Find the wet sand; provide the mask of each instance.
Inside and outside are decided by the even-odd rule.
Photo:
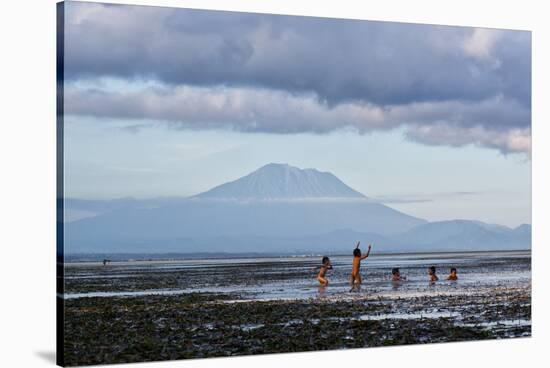
[[[436,256],[407,256],[399,260],[394,257],[373,259],[363,267],[364,285],[359,293],[349,293],[346,278],[348,257],[335,258],[335,271],[328,276],[332,282],[327,289],[316,286],[312,268],[317,262],[316,258],[189,262],[129,263],[104,267],[96,264],[75,264],[66,266],[65,335],[65,357],[67,365],[80,365],[304,351],[520,337],[531,336],[531,307],[530,252],[515,254]],[[450,264],[459,266],[459,282],[441,281],[434,285],[424,281],[425,265],[435,263],[441,269]],[[403,263],[402,272],[410,277],[408,282],[394,283],[387,280],[388,264],[397,262]]]

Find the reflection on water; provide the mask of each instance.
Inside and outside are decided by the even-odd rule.
[[[158,295],[167,295],[197,292],[236,293],[247,299],[293,299],[339,297],[350,297],[349,276],[351,272],[351,256],[334,256],[330,258],[335,269],[327,271],[329,286],[320,288],[313,267],[320,264],[321,257],[301,257],[257,258],[114,262],[105,267],[99,262],[65,264],[67,298]],[[449,294],[474,292],[481,289],[531,285],[531,251],[515,251],[510,252],[456,253],[373,255],[362,262],[361,271],[363,280],[362,289],[356,293],[394,297],[433,294]],[[440,281],[429,284],[427,267],[435,265]],[[401,275],[407,277],[406,281],[390,281],[392,267],[400,267]],[[458,269],[459,281],[444,281],[451,266]]]

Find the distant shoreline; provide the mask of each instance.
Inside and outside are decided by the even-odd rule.
[[[334,256],[343,256],[352,255],[345,253],[330,253],[332,252],[318,253],[299,252],[291,253],[234,253],[206,252],[204,253],[76,253],[65,255],[65,259],[62,263],[68,264],[72,263],[99,262],[106,259],[110,262],[141,261],[168,261],[187,260],[216,259],[223,259],[286,258],[296,258],[317,257],[325,255]],[[466,254],[499,253],[531,252],[531,248],[522,248],[524,249],[488,250],[469,250],[441,251],[379,252],[373,253],[373,256],[390,256],[409,255],[413,254],[420,255],[447,254]]]

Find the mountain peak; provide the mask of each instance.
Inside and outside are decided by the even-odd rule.
[[[317,169],[302,169],[286,164],[270,163],[249,174],[234,181],[223,184],[199,195],[196,197],[211,198],[263,199],[286,199],[309,198],[366,198],[365,196],[348,186],[331,173],[318,171]]]
[[[531,234],[532,228],[533,227],[529,224],[522,224],[513,229],[515,232],[520,233],[527,234]]]

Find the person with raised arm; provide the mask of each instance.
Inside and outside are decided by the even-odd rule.
[[[365,259],[369,256],[372,246],[369,244],[367,253],[363,256],[359,247],[361,242],[358,242],[353,252],[352,270],[351,277],[351,288],[350,292],[354,291],[359,289],[362,281],[360,273],[360,267],[361,261]]]

